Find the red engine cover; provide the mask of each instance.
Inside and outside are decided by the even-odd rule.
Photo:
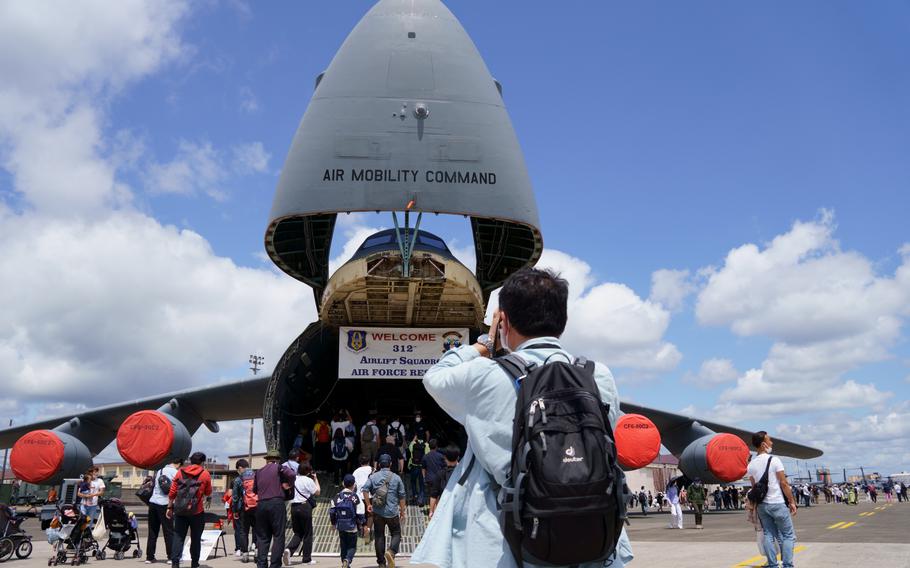
[[[750,455],[749,449],[743,441],[735,435],[727,433],[720,433],[715,435],[707,445],[706,450],[706,460],[709,468],[722,482],[732,482],[740,479],[745,475]]]
[[[145,410],[134,413],[126,419],[118,430],[116,441],[118,450],[123,459],[132,465],[140,468],[151,469],[157,465],[169,455],[174,441],[174,427],[168,418],[160,412],[153,410]]]
[[[65,445],[56,434],[49,430],[36,430],[28,433],[21,437],[13,446],[10,461],[11,467],[16,477],[30,483],[41,483],[55,475],[63,465]]]
[[[614,434],[617,450],[617,454],[620,465],[627,469],[638,469],[651,463],[659,454],[661,443],[661,438],[659,430],[653,422],[645,416],[637,414],[625,414],[617,420]]]

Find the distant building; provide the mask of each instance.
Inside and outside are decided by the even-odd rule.
[[[146,477],[155,473],[155,471],[138,468],[125,462],[114,462],[98,463],[94,464],[99,468],[100,475],[105,476],[114,473],[114,479],[121,483],[124,491],[131,489],[134,490],[139,488]],[[205,465],[212,478],[213,492],[222,493],[226,490],[228,483],[228,466],[224,464],[210,462]]]
[[[646,492],[651,491],[655,496],[657,492],[664,492],[667,484],[672,478],[681,475],[678,465],[678,460],[675,456],[667,454],[661,454],[650,464],[640,469],[626,472],[626,482],[631,492],[638,492],[643,485]]]

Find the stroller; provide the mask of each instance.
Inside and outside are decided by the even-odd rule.
[[[105,557],[105,549],[113,550],[115,560],[122,560],[131,546],[136,545],[131,557],[139,558],[142,553],[138,530],[138,522],[133,514],[128,514],[120,499],[102,499],[101,504],[103,521],[106,529],[109,533],[108,540],[98,553],[97,558],[102,561]]]
[[[4,562],[9,559],[15,554],[17,558],[22,559],[27,558],[32,553],[33,547],[31,540],[31,536],[26,533],[21,527],[24,517],[17,516],[11,508],[4,504],[0,504],[0,562]]]
[[[52,522],[51,527],[48,531],[48,539],[53,545],[53,555],[48,560],[48,566],[69,563],[73,566],[86,563],[90,554],[95,557],[98,553],[98,546],[91,533],[90,524],[90,519],[79,510],[78,506],[64,504],[58,510],[58,514]]]

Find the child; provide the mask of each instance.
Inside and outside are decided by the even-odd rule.
[[[347,473],[343,479],[343,489],[332,500],[332,504],[329,513],[331,523],[339,532],[342,567],[348,568],[356,555],[358,531],[365,523],[365,516],[356,512],[361,499],[354,493],[355,479],[353,475]]]

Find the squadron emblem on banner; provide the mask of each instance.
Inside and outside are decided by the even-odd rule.
[[[367,347],[367,333],[363,330],[347,330],[347,347],[351,352],[358,353],[365,350]]]

